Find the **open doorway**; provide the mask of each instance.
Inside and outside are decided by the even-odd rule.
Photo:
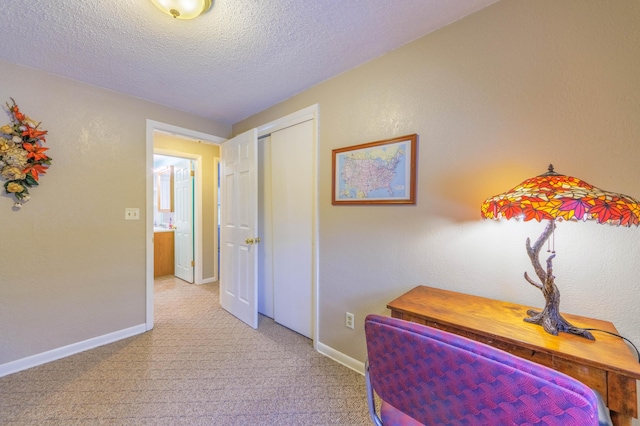
[[[194,169],[193,184],[194,207],[192,216],[193,224],[193,283],[200,284],[218,281],[217,242],[217,191],[213,189],[217,183],[217,175],[214,170],[214,159],[219,156],[219,144],[226,139],[147,119],[146,157],[147,161],[147,196],[145,220],[147,232],[146,255],[146,330],[152,329],[154,322],[154,199],[154,171],[153,156],[157,154],[191,160]]]
[[[194,191],[195,161],[188,158],[164,155],[154,154],[154,217],[153,221],[154,231],[154,279],[169,275],[174,276],[188,283],[194,283],[195,254],[195,237],[194,216],[196,210],[201,210],[195,202]]]

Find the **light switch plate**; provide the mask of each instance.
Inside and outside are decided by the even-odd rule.
[[[140,209],[138,208],[125,208],[125,219],[128,220],[139,220],[140,218]]]

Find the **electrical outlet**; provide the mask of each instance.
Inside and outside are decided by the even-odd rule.
[[[125,208],[125,220],[139,220],[140,218],[140,209],[138,208]]]
[[[346,315],[345,326],[351,329],[354,329],[354,320],[355,322],[354,314],[347,312],[346,311]]]

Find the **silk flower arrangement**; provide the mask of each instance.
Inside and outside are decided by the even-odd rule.
[[[16,200],[13,207],[20,208],[30,197],[28,189],[39,185],[39,177],[45,174],[52,160],[45,152],[48,148],[43,147],[47,130],[38,130],[39,124],[21,112],[15,101],[11,97],[11,104],[5,103],[11,118],[11,123],[0,127],[0,176],[5,180],[4,187],[7,194],[12,194]]]

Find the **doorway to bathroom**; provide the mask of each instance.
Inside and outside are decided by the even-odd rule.
[[[194,213],[199,206],[195,206],[194,190],[195,162],[188,158],[154,154],[154,195],[153,199],[154,211],[153,221],[154,229],[154,278],[169,275],[173,275],[189,283],[194,283],[194,249],[195,243],[194,220]]]
[[[193,174],[190,178],[193,201],[191,213],[186,215],[192,220],[190,244],[194,253],[188,263],[184,262],[193,272],[192,282],[197,285],[215,282],[219,279],[217,249],[217,163],[220,153],[220,143],[226,139],[215,136],[147,119],[147,207],[145,215],[147,233],[146,282],[146,322],[148,331],[153,328],[154,318],[154,300],[155,236],[154,218],[156,226],[163,223],[166,228],[170,216],[172,227],[179,226],[177,211],[162,220],[155,217],[154,203],[158,203],[157,196],[157,182],[154,178],[154,155],[159,155],[190,160]],[[173,164],[175,186],[178,168]],[[177,197],[174,193],[174,204]]]

